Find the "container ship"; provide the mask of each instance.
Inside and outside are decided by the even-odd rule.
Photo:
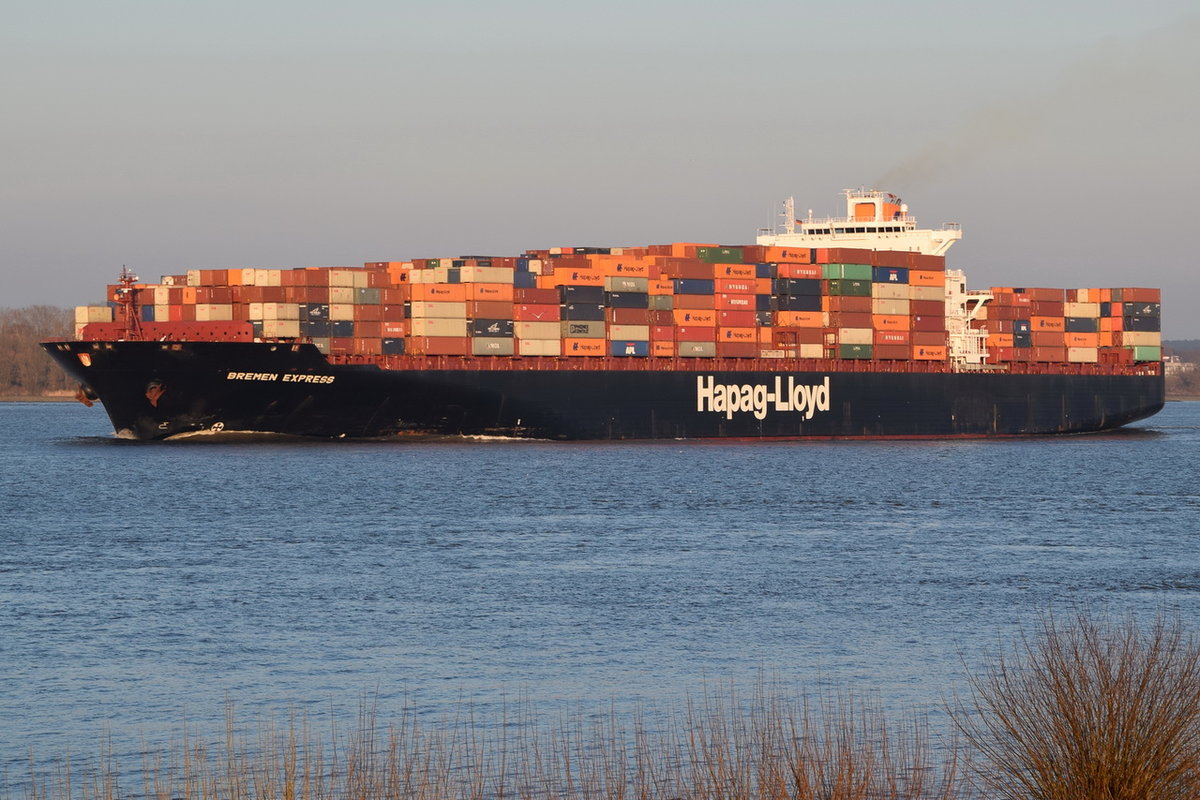
[[[243,432],[321,437],[494,436],[557,440],[934,438],[1070,434],[1109,430],[1156,413],[1164,404],[1159,290],[1133,287],[1065,289],[1008,286],[968,292],[963,271],[946,269],[946,251],[962,237],[956,224],[921,229],[900,198],[885,191],[847,190],[845,217],[797,219],[790,199],[777,226],[760,230],[753,245],[682,243],[620,248],[568,247],[527,251],[518,256],[468,256],[365,263],[362,267],[193,270],[148,284],[125,272],[102,305],[77,307],[74,339],[42,343],[49,355],[79,383],[83,403],[101,402],[118,436],[145,440]]]

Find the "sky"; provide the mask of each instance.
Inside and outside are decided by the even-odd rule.
[[[0,306],[94,304],[124,264],[149,281],[195,268],[325,266],[472,254],[514,255],[532,247],[641,245],[677,241],[748,244],[791,194],[800,214],[841,215],[844,188],[868,186],[898,193],[923,225],[961,224],[964,238],[949,253],[949,266],[965,270],[970,286],[1161,286],[1165,338],[1200,338],[1200,290],[1194,245],[1200,189],[1200,17],[1194,1],[1150,0],[1135,5],[1021,0],[985,5],[921,1],[840,3],[614,0],[604,3],[549,2],[228,0],[4,0],[0,46]]]

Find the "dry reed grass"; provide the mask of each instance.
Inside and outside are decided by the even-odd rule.
[[[973,774],[979,786],[997,800],[1193,800],[1200,797],[1200,643],[1184,630],[1181,620],[1160,614],[1150,626],[1140,626],[1131,617],[1119,622],[1093,619],[1080,611],[1063,622],[1049,615],[989,670],[970,677],[971,699],[956,702],[952,718],[975,754]]]
[[[112,800],[139,797],[155,800],[689,800],[949,800],[962,797],[956,748],[934,749],[921,719],[889,724],[878,705],[841,696],[794,700],[760,690],[745,702],[731,691],[689,702],[685,708],[659,715],[573,714],[548,722],[538,719],[527,704],[513,716],[484,726],[464,710],[457,718],[428,729],[410,712],[383,726],[373,705],[363,703],[352,731],[316,735],[304,718],[293,716],[284,725],[262,724],[254,737],[242,734],[231,707],[227,710],[224,741],[214,746],[185,733],[169,753],[145,756],[136,790],[122,784],[122,768],[107,749],[83,770],[67,761],[37,778],[25,793],[29,800]]]

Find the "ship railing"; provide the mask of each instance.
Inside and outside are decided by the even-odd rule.
[[[745,372],[912,373],[940,374],[959,371],[955,363],[947,360],[819,359],[793,357],[773,358],[749,357],[656,357],[582,356],[561,357],[549,356],[488,356],[337,354],[326,357],[333,364],[369,366],[391,371],[410,370],[448,371],[610,371],[633,372]],[[1162,362],[1107,363],[994,362],[986,362],[980,367],[990,374],[1120,375],[1153,376],[1162,374]]]

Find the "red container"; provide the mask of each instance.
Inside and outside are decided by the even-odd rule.
[[[467,302],[467,311],[468,317],[478,319],[514,319],[514,304],[510,302],[478,300]]]
[[[524,304],[558,304],[560,300],[558,291],[556,289],[544,288],[517,288],[515,291],[515,299],[517,303]]]
[[[716,309],[733,310],[748,310],[752,312],[756,309],[756,297],[752,294],[741,294],[719,293],[714,295],[714,306]]]
[[[911,356],[911,347],[907,344],[876,344],[873,348],[873,357],[877,359],[886,360],[908,360]]]
[[[912,330],[926,332],[943,332],[947,329],[944,315],[940,316],[926,315],[914,315],[912,318]]]
[[[818,266],[810,265],[806,263],[776,263],[776,277],[793,279],[797,278],[818,279],[822,279],[822,269]]]
[[[518,304],[513,307],[513,318],[517,321],[558,321],[560,317],[560,306],[556,304]]]
[[[736,327],[753,327],[757,325],[757,315],[755,311],[732,310],[721,310],[716,312],[717,323],[719,326]]]
[[[936,331],[925,331],[915,330],[911,332],[911,342],[914,346],[919,345],[930,346],[945,345],[948,340],[948,336],[944,329]]]
[[[410,337],[407,341],[407,352],[414,355],[455,355],[460,356],[470,354],[471,340],[467,337]]]
[[[1035,346],[1032,349],[1031,357],[1034,362],[1049,363],[1065,363],[1067,360],[1067,352],[1064,346],[1041,347]]]
[[[716,347],[718,357],[737,358],[752,358],[759,356],[759,344],[755,342],[718,341]],[[681,339],[679,341],[689,341]]]
[[[714,342],[717,340],[717,328],[714,326],[675,326],[675,341]]]
[[[876,346],[889,345],[902,345],[907,348],[911,343],[911,335],[909,331],[905,330],[880,330],[876,329],[874,333],[874,343]]]
[[[657,325],[651,327],[650,334],[651,341],[674,341],[676,337],[676,329],[674,325]]]
[[[749,278],[733,278],[717,277],[715,281],[715,293],[720,293],[753,295],[756,291],[756,285],[754,279],[753,267],[745,267],[751,271]],[[718,272],[722,271],[724,267],[733,265],[718,265]]]
[[[715,299],[713,295],[676,295],[674,298],[674,305],[675,309],[695,309],[702,310],[706,309],[710,310],[715,309]]]
[[[945,302],[929,300],[911,300],[909,306],[909,311],[912,316],[944,316],[945,312]]]
[[[712,279],[715,275],[713,264],[693,259],[671,258],[663,260],[660,264],[663,278],[704,279]]]
[[[606,310],[607,322],[611,324],[626,325],[643,325],[650,324],[650,313],[648,309],[630,308],[610,308]]]

